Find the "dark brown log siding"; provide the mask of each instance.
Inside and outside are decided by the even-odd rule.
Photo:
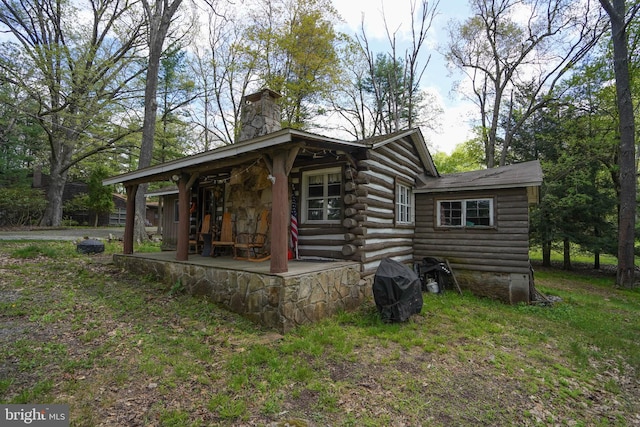
[[[447,258],[455,271],[457,269],[502,273],[529,273],[528,222],[529,217],[526,188],[496,190],[490,193],[470,193],[416,194],[416,229],[414,247],[416,262],[425,257]],[[436,228],[437,218],[435,207],[438,200],[494,198],[495,228],[472,229]]]
[[[366,218],[360,225],[366,230],[365,245],[360,248],[361,253],[362,271],[364,276],[374,274],[381,259],[390,257],[402,262],[412,262],[414,257],[413,248],[413,240],[415,229],[414,224],[398,226],[395,221],[396,217],[396,183],[398,179],[412,187],[415,183],[416,176],[424,172],[420,159],[412,143],[405,140],[398,140],[374,150],[367,151],[358,161],[358,178],[367,180],[358,187],[367,189],[368,194],[357,198],[358,203],[367,205]]]

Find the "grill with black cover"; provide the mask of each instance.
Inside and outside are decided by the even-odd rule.
[[[417,275],[412,269],[401,263],[388,258],[383,258],[379,266],[374,277],[373,288],[374,299],[382,320],[387,323],[407,321],[411,315],[420,313],[423,303],[421,288],[421,281]]]

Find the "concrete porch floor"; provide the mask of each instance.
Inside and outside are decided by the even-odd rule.
[[[231,255],[225,255],[213,257],[205,256],[198,254],[189,254],[188,261],[180,261],[176,260],[176,251],[163,251],[161,252],[137,253],[129,255],[123,255],[119,254],[118,256],[127,256],[166,262],[190,264],[206,267],[248,272],[264,275],[271,275],[281,277],[287,277],[323,271],[327,269],[350,267],[355,269],[359,269],[359,264],[352,261],[330,260],[288,260],[288,272],[282,273],[270,273],[270,264],[269,260],[259,262],[234,259]]]

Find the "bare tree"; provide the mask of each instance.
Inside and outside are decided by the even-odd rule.
[[[62,219],[62,196],[70,168],[79,162],[99,152],[111,149],[130,131],[112,121],[118,101],[124,99],[130,86],[140,71],[131,60],[136,55],[141,43],[141,26],[132,10],[135,2],[111,0],[89,0],[90,12],[81,18],[73,4],[60,0],[1,0],[0,5],[0,24],[12,35],[15,48],[22,56],[23,61],[16,61],[14,56],[0,57],[0,65],[3,69],[3,78],[6,82],[23,88],[38,109],[25,112],[25,105],[14,105],[18,114],[26,114],[35,118],[46,133],[50,156],[49,165],[50,183],[47,196],[48,202],[42,225],[60,226]]]
[[[450,39],[446,55],[448,61],[463,72],[472,86],[472,99],[478,104],[487,167],[494,167],[499,156],[499,164],[504,166],[513,136],[534,112],[547,105],[557,84],[596,43],[605,30],[601,17],[600,9],[593,6],[590,0],[579,2],[567,0],[529,1],[515,0],[470,0],[474,15],[463,23],[453,23],[450,29]],[[500,116],[513,98],[525,98],[529,100],[516,120],[511,121],[508,128],[500,129]],[[501,142],[502,153],[495,152]]]
[[[349,64],[346,68],[348,74],[349,86],[338,93],[340,99],[334,100],[334,108],[348,123],[346,131],[358,138],[364,138],[405,128],[410,128],[420,125],[428,125],[436,110],[432,109],[424,114],[425,99],[429,96],[420,89],[421,80],[430,61],[430,55],[422,59],[427,34],[436,15],[439,1],[432,3],[422,0],[418,3],[411,1],[410,20],[411,43],[404,51],[398,46],[398,29],[390,29],[383,10],[383,17],[389,47],[387,52],[374,52],[362,22],[360,34],[356,35],[355,44],[347,48]]]
[[[165,1],[161,0],[155,0],[152,4],[151,0],[141,0],[143,7],[147,25],[148,49],[148,56],[144,97],[144,114],[142,134],[142,140],[138,165],[139,169],[151,166],[155,134],[158,104],[157,97],[160,62],[164,45],[170,26],[182,0]],[[134,239],[139,244],[148,238],[145,228],[146,210],[146,202],[145,195],[147,184],[140,186],[136,194],[136,213],[134,231]]]
[[[199,140],[204,141],[203,150],[209,150],[216,144],[232,144],[237,136],[241,102],[250,84],[255,83],[255,64],[245,45],[244,36],[246,25],[239,17],[235,9],[225,10],[207,5],[206,11],[209,16],[207,30],[208,38],[206,44],[195,43],[192,67],[198,82],[199,99],[193,111],[192,118]]]
[[[619,117],[619,129],[620,137],[618,163],[619,167],[619,208],[618,231],[618,254],[617,285],[626,288],[635,287],[635,256],[634,252],[637,180],[637,170],[635,156],[635,134],[634,113],[629,66],[629,57],[627,27],[640,8],[640,4],[633,5],[627,19],[625,0],[599,0],[602,6],[609,16],[611,24],[611,33],[614,55],[614,70],[616,81],[617,104]]]

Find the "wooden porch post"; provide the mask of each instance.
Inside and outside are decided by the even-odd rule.
[[[270,273],[282,273],[288,271],[288,235],[289,213],[288,190],[288,181],[286,167],[288,152],[284,150],[273,154],[272,163],[272,174],[275,178],[272,189],[272,207],[271,230],[271,250]]]
[[[125,227],[123,239],[123,254],[133,254],[133,248],[134,225],[135,219],[135,200],[138,187],[137,183],[132,185],[126,185],[126,210]]]
[[[177,182],[178,190],[178,203],[179,217],[177,235],[177,245],[176,260],[180,261],[184,261],[188,260],[188,250],[190,219],[190,193],[188,185],[188,176],[182,174]]]

